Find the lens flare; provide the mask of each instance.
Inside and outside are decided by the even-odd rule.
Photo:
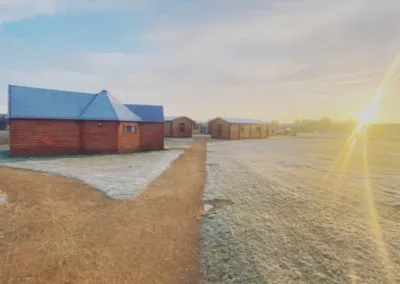
[[[375,207],[375,202],[373,194],[373,187],[370,181],[369,170],[368,166],[367,135],[368,125],[374,120],[376,105],[389,81],[393,76],[400,62],[400,53],[398,53],[384,77],[380,83],[370,103],[357,114],[357,124],[354,130],[350,135],[336,158],[331,165],[326,175],[322,180],[323,186],[331,178],[334,168],[339,165],[339,172],[337,184],[333,189],[333,198],[331,206],[328,210],[334,210],[336,197],[343,175],[347,168],[348,163],[356,147],[362,145],[363,166],[365,187],[365,194],[368,211],[368,217],[372,236],[376,244],[377,252],[381,259],[382,266],[387,279],[387,283],[395,283],[392,271],[393,267],[388,253],[386,247],[380,226],[377,211]],[[352,284],[356,280],[354,268],[351,268],[350,273]]]
[[[373,104],[369,104],[368,106],[361,110],[357,117],[358,124],[365,125],[369,123],[374,119],[375,111],[375,105]]]

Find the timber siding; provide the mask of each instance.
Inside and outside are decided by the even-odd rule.
[[[230,137],[230,124],[227,122],[221,119],[215,119],[211,124],[211,138],[220,139],[229,139]]]
[[[135,152],[140,151],[140,140],[141,130],[139,124],[140,123],[132,122],[122,122],[118,124],[118,153],[124,153]],[[132,126],[136,127],[136,131],[132,132],[125,132],[124,129],[125,126]]]
[[[145,151],[158,150],[163,150],[164,148],[164,123],[154,123],[148,122],[150,123],[140,123],[140,146],[141,150]]]
[[[268,124],[255,124],[247,123],[249,124],[241,123],[230,123],[221,118],[217,118],[209,122],[209,127],[211,138],[216,139],[228,139],[232,140],[253,139],[264,139],[268,138],[269,128]]]
[[[98,126],[98,121],[82,121],[81,124],[82,153],[89,154],[107,154],[118,153],[118,145],[117,130],[118,122],[102,121],[102,126]]]
[[[80,126],[79,122],[71,120],[38,120],[16,119],[10,119],[9,124],[10,129],[9,133],[10,147],[10,155],[15,156],[48,155],[66,155],[79,154],[81,146],[80,135]]]
[[[190,119],[186,117],[179,117],[173,120],[165,122],[165,126],[164,133],[165,137],[185,138],[189,138],[192,137],[192,133],[193,127],[194,122]],[[184,130],[182,133],[181,128],[181,124],[184,124]]]
[[[58,120],[50,120],[10,119],[10,156],[29,156],[91,154],[108,154],[136,152],[141,150],[140,135],[140,125],[136,122],[117,122],[103,121],[101,126],[98,125],[98,121]],[[124,125],[136,126],[136,132],[124,132]]]
[[[166,122],[164,122],[164,136],[167,137],[172,137],[172,122],[170,121]]]

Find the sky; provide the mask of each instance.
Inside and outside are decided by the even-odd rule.
[[[310,0],[71,0],[0,0],[0,112],[7,112],[7,84],[97,93],[105,88],[123,103],[151,104],[163,105],[165,115],[185,115],[197,120],[205,120],[220,116],[288,121],[300,118],[315,119],[326,116],[336,119],[351,119],[369,103],[383,78],[400,51],[400,0],[338,0],[332,1]],[[376,106],[376,121],[400,121],[400,66],[389,79]]]

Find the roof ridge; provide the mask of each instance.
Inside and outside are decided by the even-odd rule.
[[[96,94],[95,94],[93,98],[91,100],[82,111],[79,116],[80,118],[90,106],[95,100],[98,96],[99,94],[100,93]]]
[[[113,112],[117,120],[119,120],[119,117],[115,109],[113,104],[110,99],[110,95],[114,100],[115,102],[116,100],[119,104],[124,105],[118,101],[113,95],[106,90],[104,90],[99,93],[105,93],[105,94],[107,97],[108,101],[110,104]]]

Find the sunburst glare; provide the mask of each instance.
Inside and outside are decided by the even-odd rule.
[[[356,117],[357,121],[357,125],[348,138],[345,143],[336,159],[333,162],[326,176],[324,177],[323,181],[324,185],[332,175],[333,170],[339,165],[339,173],[337,176],[337,184],[333,189],[333,199],[331,205],[331,209],[334,210],[336,198],[344,174],[347,169],[350,158],[358,146],[362,145],[363,166],[364,174],[366,200],[368,211],[368,218],[373,237],[377,246],[377,253],[380,257],[382,261],[383,269],[387,277],[387,283],[394,283],[394,279],[391,270],[391,264],[389,256],[387,252],[385,243],[380,228],[378,214],[375,207],[375,202],[372,193],[372,187],[369,178],[367,150],[368,130],[368,126],[374,121],[376,113],[376,106],[384,91],[387,86],[390,79],[392,79],[395,72],[400,62],[400,53],[398,53],[390,68],[376,90],[372,99],[369,104],[360,110]],[[354,275],[355,271],[350,271],[351,281],[355,281]]]

